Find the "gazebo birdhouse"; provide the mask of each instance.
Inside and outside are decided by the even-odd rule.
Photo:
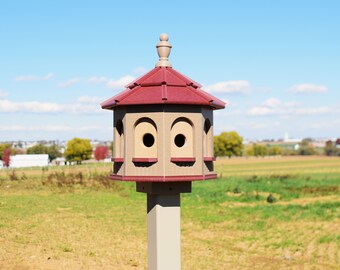
[[[110,179],[117,180],[143,182],[163,182],[203,180],[216,178],[216,174],[213,170],[213,110],[224,108],[225,103],[213,96],[201,90],[201,85],[173,69],[168,59],[171,47],[166,34],[161,34],[157,48],[160,59],[155,68],[141,77],[127,85],[126,90],[111,98],[101,104],[102,108],[114,111],[114,155],[113,159],[114,164],[113,173]]]
[[[102,103],[102,109],[114,110],[114,142],[113,171],[109,178],[114,180],[131,181],[137,182],[137,191],[147,193],[148,233],[148,255],[149,269],[156,270],[179,270],[181,265],[180,254],[180,193],[191,192],[191,182],[197,180],[215,179],[218,175],[214,172],[213,131],[213,110],[225,108],[225,103],[217,98],[201,90],[201,85],[173,69],[168,59],[171,47],[166,34],[162,34],[157,45],[159,60],[155,68],[128,85],[124,91]]]

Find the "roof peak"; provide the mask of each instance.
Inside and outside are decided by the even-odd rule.
[[[172,67],[172,65],[170,61],[168,59],[172,47],[170,43],[168,42],[169,38],[167,34],[163,33],[160,36],[160,42],[156,45],[157,51],[159,57],[159,61],[156,63],[156,67]]]

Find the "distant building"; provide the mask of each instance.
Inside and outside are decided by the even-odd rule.
[[[23,155],[18,155],[10,156],[10,166],[8,167],[15,168],[27,167],[42,166],[48,166],[49,164],[49,159],[47,154],[21,154]]]
[[[59,166],[63,166],[67,164],[66,159],[63,157],[57,157],[53,162],[54,164]]]
[[[302,139],[294,138],[290,138],[288,133],[285,133],[284,136],[283,142],[288,143],[299,143],[303,140]]]

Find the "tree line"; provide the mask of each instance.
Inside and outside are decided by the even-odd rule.
[[[298,145],[297,149],[291,149],[285,148],[279,145],[273,145],[261,143],[255,143],[244,145],[243,141],[243,137],[239,135],[236,131],[232,131],[228,132],[222,132],[221,134],[214,136],[214,156],[221,156],[231,157],[236,156],[254,156],[259,157],[281,155],[307,155],[324,154],[328,156],[340,156],[340,138],[334,142],[328,140],[321,152],[312,145],[312,140],[307,138],[302,140]],[[3,162],[4,166],[9,166],[10,162],[10,156],[17,154],[47,154],[51,163],[56,158],[64,156],[67,162],[74,162],[78,164],[85,160],[89,160],[93,157],[96,161],[102,160],[108,157],[110,153],[109,148],[105,145],[100,145],[94,148],[93,150],[89,139],[74,138],[68,142],[65,150],[63,154],[59,145],[53,144],[47,147],[45,144],[41,143],[28,148],[25,151],[19,148],[12,148],[10,144],[6,143],[0,144],[0,158]],[[110,149],[112,150],[113,144],[111,143]]]
[[[230,132],[222,132],[220,135],[214,136],[214,152],[215,156],[224,156],[228,157],[237,156],[255,156],[257,157],[283,155],[312,155],[323,154],[329,156],[340,156],[340,139],[336,140],[335,142],[327,141],[323,149],[318,149],[313,146],[311,139],[307,138],[303,139],[300,143],[296,144],[296,149],[284,147],[279,145],[262,143],[253,143],[244,145],[243,141],[243,137],[239,135],[235,130]]]
[[[109,148],[105,145],[98,145],[93,150],[89,139],[74,138],[68,142],[65,150],[63,154],[61,147],[56,144],[54,144],[47,146],[43,143],[39,143],[35,145],[24,150],[19,148],[13,148],[11,144],[5,143],[0,144],[0,160],[2,160],[5,167],[8,167],[10,164],[10,156],[18,154],[47,154],[49,158],[50,162],[58,158],[63,156],[67,162],[74,162],[81,165],[81,162],[93,158],[98,161],[107,158],[109,155]]]

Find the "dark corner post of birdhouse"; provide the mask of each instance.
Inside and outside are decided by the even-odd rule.
[[[225,103],[200,89],[201,85],[173,69],[168,59],[171,47],[166,34],[162,34],[156,47],[159,56],[159,60],[154,68],[143,76],[127,85],[126,90],[101,103],[102,108],[114,111],[113,118],[114,140],[113,171],[109,178],[113,180],[136,182],[136,190],[147,194],[148,252],[148,270],[181,270],[180,203],[180,193],[191,193],[192,181],[216,179],[218,175],[214,172],[213,139],[213,110],[225,108]]]
[[[147,194],[147,218],[148,250],[148,266],[150,270],[170,269],[175,270],[181,269],[181,246],[180,203],[180,193],[191,193],[191,182],[155,183],[136,183],[137,192],[143,192]]]

